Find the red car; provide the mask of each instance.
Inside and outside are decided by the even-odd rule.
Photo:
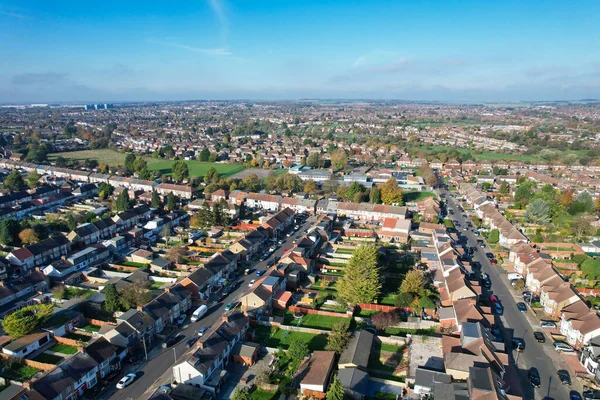
[[[500,301],[498,297],[495,295],[491,295],[489,299],[490,299],[490,302],[495,303],[499,302]]]
[[[491,259],[493,260],[490,260],[490,262],[493,266],[494,265],[498,264],[498,261],[495,259]]]

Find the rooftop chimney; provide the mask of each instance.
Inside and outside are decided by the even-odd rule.
[[[141,312],[142,310],[143,312],[143,306],[137,306],[137,310]]]

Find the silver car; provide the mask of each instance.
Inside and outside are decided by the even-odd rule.
[[[561,342],[555,342],[554,345],[555,350],[559,352],[563,352],[568,353],[576,351],[572,348],[572,347],[565,343]]]

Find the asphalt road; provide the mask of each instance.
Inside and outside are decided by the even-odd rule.
[[[469,230],[465,232],[462,228],[466,226],[467,219],[463,218],[463,213],[456,207],[457,203],[447,190],[442,189],[438,192],[446,195],[448,210],[453,210],[455,215],[447,215],[450,219],[460,221],[461,227],[457,229],[463,242],[467,241],[468,246],[474,246],[479,249],[473,256],[473,260],[479,262],[482,266],[481,271],[489,274],[492,284],[490,291],[484,290],[483,298],[488,298],[492,293],[498,296],[504,308],[503,314],[494,316],[499,327],[508,349],[512,348],[511,343],[512,337],[521,338],[525,340],[525,350],[520,353],[512,350],[512,357],[518,367],[523,393],[525,399],[569,399],[569,389],[562,385],[557,375],[557,371],[565,365],[554,365],[558,360],[557,355],[546,332],[546,344],[538,343],[533,336],[533,331],[544,331],[539,326],[533,327],[526,317],[526,313],[522,313],[517,308],[513,290],[502,267],[492,265],[484,253],[494,251],[488,248],[482,249],[477,244],[477,237]],[[528,369],[535,366],[540,374],[542,387],[535,389],[531,386],[528,379]],[[554,352],[553,357],[549,356],[548,352]],[[533,318],[530,309],[527,313]]]
[[[285,250],[291,248],[296,237],[302,234],[303,230],[307,229],[316,221],[316,217],[309,217],[305,223],[301,225],[299,230],[288,238],[283,235],[284,243],[267,259],[261,262],[251,261],[252,272],[248,275],[243,275],[238,279],[243,281],[241,285],[221,302],[209,304],[209,309],[205,317],[195,323],[191,323],[189,318],[177,335],[181,338],[176,345],[165,350],[160,347],[161,343],[150,352],[150,360],[146,363],[140,364],[137,372],[138,378],[129,386],[120,390],[115,389],[114,384],[108,387],[97,399],[146,399],[160,386],[170,383],[172,367],[176,362],[181,362],[191,354],[192,350],[186,349],[186,341],[190,338],[196,336],[199,329],[211,326],[224,312],[224,308],[227,303],[241,298],[249,289],[248,283],[253,279],[258,279],[255,273],[256,270],[266,270],[268,261],[273,257],[281,257]]]

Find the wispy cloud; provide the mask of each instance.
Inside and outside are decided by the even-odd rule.
[[[13,76],[11,81],[15,85],[54,85],[65,82],[68,74],[67,73],[48,72],[44,73],[24,73],[18,74]]]
[[[213,11],[219,22],[221,29],[222,40],[227,40],[228,32],[228,27],[229,25],[227,15],[226,13],[224,0],[209,0],[209,3]]]
[[[210,55],[219,56],[230,56],[233,54],[225,48],[203,48],[169,41],[157,40],[149,40],[150,43],[162,45],[183,50],[190,52],[199,53]]]
[[[24,20],[32,18],[30,16],[20,13],[9,11],[4,10],[0,10],[0,15],[2,15],[10,17]]]
[[[355,68],[365,63],[366,59],[366,56],[359,56],[355,61],[353,64],[354,69]]]
[[[378,65],[370,67],[369,70],[376,72],[395,72],[405,70],[408,66],[412,64],[412,59],[408,57],[401,57],[389,63],[385,64]]]

